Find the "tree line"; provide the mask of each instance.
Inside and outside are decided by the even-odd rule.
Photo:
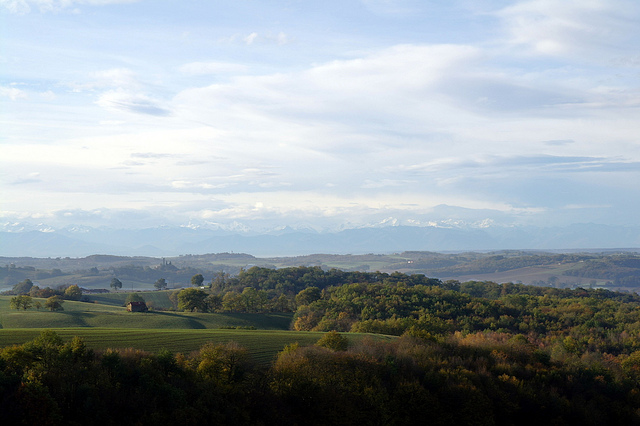
[[[244,348],[232,342],[223,344],[207,343],[191,354],[175,354],[168,350],[152,353],[131,349],[91,350],[77,337],[65,342],[54,332],[46,331],[31,342],[0,349],[0,410],[5,424],[103,424],[298,425],[401,425],[429,423],[435,425],[538,425],[542,424],[627,425],[639,424],[640,357],[638,353],[622,360],[612,358],[583,360],[577,363],[554,361],[542,355],[526,338],[498,333],[477,333],[451,336],[440,342],[409,335],[387,342],[366,339],[350,345],[339,333],[328,333],[315,345],[303,347],[295,343],[286,346],[270,364],[254,364]]]
[[[64,300],[81,300],[82,296],[82,289],[77,285],[71,285],[53,289],[48,287],[42,288],[36,285],[29,279],[25,279],[13,287],[9,294],[18,294],[10,299],[10,308],[18,310],[27,310],[33,308],[38,310],[42,308],[48,309],[52,311],[60,311],[64,310],[63,306]],[[46,298],[44,303],[38,300],[34,300],[34,298]]]
[[[378,272],[371,273],[333,269],[326,271],[319,267],[292,267],[275,269],[254,266],[246,270],[242,269],[236,277],[221,271],[215,273],[204,289],[198,289],[206,283],[202,274],[196,274],[191,279],[191,283],[195,288],[174,291],[170,296],[176,309],[201,312],[294,312],[298,305],[296,298],[298,293],[310,287],[322,289],[350,283],[371,282],[393,284],[401,281],[410,285],[424,284],[437,285],[441,281],[418,274],[409,275],[396,272],[391,274]]]

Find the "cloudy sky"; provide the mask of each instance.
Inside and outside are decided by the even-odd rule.
[[[616,225],[637,225],[640,197],[640,2],[634,0],[431,1],[427,0],[235,0],[0,0],[0,223],[45,223],[55,226],[78,224],[121,228],[216,224],[260,229],[284,225],[336,229],[379,222],[424,225],[438,221],[550,226],[589,222]]]

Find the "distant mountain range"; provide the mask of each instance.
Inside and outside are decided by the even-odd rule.
[[[592,224],[575,224],[564,227],[502,227],[498,226],[476,227],[411,226],[366,227],[335,232],[318,232],[308,229],[296,229],[284,228],[264,234],[239,233],[230,231],[183,227],[166,227],[132,230],[83,227],[70,227],[62,229],[55,229],[43,225],[36,230],[23,229],[19,231],[7,230],[0,232],[0,256],[59,257],[81,257],[93,254],[108,254],[130,256],[176,256],[182,254],[196,254],[230,252],[242,252],[260,256],[292,256],[316,253],[351,254],[374,253],[389,253],[413,250],[430,251],[472,251],[514,249],[534,249],[545,250],[635,248],[640,247],[640,227],[629,227]]]

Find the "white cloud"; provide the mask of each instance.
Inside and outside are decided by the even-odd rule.
[[[56,99],[56,97],[55,93],[51,90],[47,90],[47,91],[40,93],[40,95],[43,99],[51,101],[52,100]]]
[[[424,6],[420,1],[416,2],[415,0],[361,0],[364,6],[373,13],[382,15],[399,16],[409,16],[415,13],[418,8]]]
[[[471,208],[492,208],[504,211],[525,207],[531,211],[544,211],[548,204],[557,205],[558,193],[552,190],[551,176],[562,176],[563,184],[570,188],[580,180],[576,174],[595,173],[634,173],[637,149],[629,149],[635,138],[637,125],[623,93],[607,92],[611,114],[603,114],[591,98],[601,96],[591,80],[578,83],[560,74],[553,77],[502,70],[491,63],[491,56],[474,47],[451,45],[403,45],[373,52],[355,59],[331,61],[300,72],[265,76],[242,76],[229,83],[185,90],[175,98],[176,114],[218,129],[227,145],[238,147],[248,162],[260,160],[280,168],[278,178],[238,182],[238,189],[263,196],[261,189],[276,188],[279,182],[295,182],[290,190],[273,192],[291,194],[287,202],[302,206],[301,196],[292,195],[307,190],[348,198],[369,195],[365,205],[373,210],[405,209],[406,199],[418,200],[421,209],[443,203]],[[337,205],[325,199],[318,201],[324,215]],[[479,106],[472,101],[485,92],[490,105]],[[228,152],[232,164],[241,161],[238,152]],[[357,208],[344,205],[342,210],[356,212]],[[585,110],[590,110],[591,120],[584,121]],[[375,202],[384,198],[385,206]]]
[[[334,139],[339,133],[356,131],[375,132],[389,125],[395,127],[403,123],[421,127],[457,119],[438,92],[440,82],[478,60],[478,50],[464,46],[420,46],[402,45],[379,51],[358,59],[335,61],[298,73],[238,77],[231,83],[184,90],[175,99],[175,103],[180,105],[184,114],[199,122],[207,123],[217,128],[232,128],[271,132],[280,141],[295,144],[316,145],[314,141],[318,142],[316,148],[330,149],[347,146],[345,140]],[[347,144],[367,144],[371,143],[360,135]],[[332,124],[319,126],[313,123],[330,122]],[[282,127],[286,122],[286,132]]]
[[[81,5],[100,6],[112,4],[134,3],[141,0],[0,0],[0,5],[12,13],[22,14],[31,12],[32,8],[36,8],[41,12],[55,12]]]
[[[575,141],[570,139],[556,139],[554,140],[548,140],[543,142],[547,145],[556,146],[561,146],[575,143]]]
[[[190,75],[226,74],[229,73],[241,73],[247,71],[248,67],[244,65],[224,62],[193,62],[184,65],[179,68],[180,72]]]
[[[171,182],[171,187],[177,189],[184,189],[207,190],[220,189],[229,187],[231,183],[220,183],[196,182],[181,180]]]
[[[291,41],[290,37],[288,36],[283,32],[279,32],[275,37],[275,39],[279,45],[282,45],[290,43]]]
[[[89,25],[67,31],[68,15],[46,16],[62,41],[40,49],[60,53],[60,61],[47,60],[40,63],[65,63],[61,72],[52,65],[23,78],[29,88],[1,87],[1,98],[16,99],[28,95],[28,101],[12,103],[9,117],[0,120],[12,143],[1,160],[11,209],[96,210],[166,207],[165,216],[212,218],[221,221],[291,223],[300,220],[358,224],[391,218],[426,222],[429,209],[444,203],[473,209],[489,208],[508,213],[523,208],[535,215],[553,205],[584,204],[584,200],[608,195],[606,189],[637,182],[640,154],[637,147],[637,69],[637,53],[628,55],[636,29],[630,29],[620,14],[624,1],[532,1],[512,2],[498,13],[508,33],[508,40],[487,40],[486,15],[467,27],[452,6],[420,6],[418,1],[366,0],[370,9],[389,16],[373,17],[356,4],[344,5],[346,11],[357,11],[361,17],[345,25],[335,14],[330,21],[316,21],[314,17],[286,22],[296,5],[272,28],[273,16],[256,12],[262,19],[218,23],[214,17],[226,15],[201,4],[182,9],[175,17],[175,28],[158,28],[154,19],[146,20],[133,36],[111,21],[121,7],[80,20]],[[433,29],[414,17],[404,21],[401,12],[415,6],[434,14]],[[78,71],[72,94],[59,89],[70,70]],[[81,31],[88,31],[77,51],[63,45]],[[101,2],[42,2],[66,9]],[[29,182],[10,181],[25,170],[41,172]],[[56,92],[55,106],[38,94],[49,86]],[[187,21],[180,20],[201,7],[212,14]],[[434,33],[437,26],[451,25],[456,38]],[[21,5],[38,10],[36,1],[10,2],[17,12]],[[181,6],[168,3],[153,11],[159,16]],[[611,48],[620,64],[608,56],[591,55]],[[584,189],[587,178],[597,182],[593,194]],[[207,79],[220,82],[207,87],[192,87]],[[448,14],[439,25],[435,15],[446,9]],[[225,78],[189,78],[184,76],[220,75]],[[391,23],[382,33],[373,23]],[[625,16],[633,25],[635,6]],[[31,19],[13,18],[26,26]],[[118,43],[104,34],[118,34]],[[639,195],[632,187],[627,198]],[[289,34],[304,38],[298,44]],[[272,74],[256,75],[263,68]],[[616,206],[610,198],[601,202]]]
[[[11,13],[20,14],[28,13],[31,9],[27,0],[0,0],[0,5],[6,9]]]
[[[511,36],[510,43],[517,46],[524,46],[538,53],[548,55],[567,55],[572,56],[589,52],[609,50],[615,51],[626,44],[621,42],[629,41],[635,45],[638,35],[638,20],[640,16],[640,6],[636,1],[620,0],[529,0],[520,2],[500,10],[496,15],[502,18]],[[593,60],[602,60],[593,56]]]
[[[236,42],[240,41],[247,45],[262,44],[271,44],[284,45],[292,43],[293,39],[288,35],[282,31],[276,33],[268,32],[264,33],[252,32],[250,34],[242,36],[238,35],[234,35],[230,37],[223,38],[222,41],[232,42]]]
[[[367,179],[361,186],[362,188],[369,189],[381,188],[390,187],[401,187],[410,184],[416,183],[416,181],[407,180],[389,179],[373,180]]]
[[[247,45],[251,45],[256,39],[258,37],[258,33],[254,32],[244,38],[244,40]]]
[[[40,173],[38,172],[30,172],[32,173],[28,173],[25,175],[13,180],[11,183],[13,185],[19,185],[33,183],[37,183],[43,181],[40,177]]]
[[[105,70],[90,72],[88,81],[68,84],[74,92],[95,91],[113,88],[100,94],[95,103],[104,108],[113,111],[133,113],[154,116],[165,116],[170,115],[170,111],[164,103],[157,99],[143,93],[144,89],[150,91],[154,88],[141,82],[137,73],[128,68],[112,68]]]
[[[105,70],[91,73],[91,77],[96,80],[96,85],[101,86],[128,87],[137,86],[138,84],[137,77],[135,72],[126,68],[115,68],[113,69]]]
[[[171,114],[170,110],[164,107],[160,101],[151,98],[145,95],[137,93],[132,93],[121,89],[108,91],[102,94],[96,102],[96,104],[104,108],[114,111],[149,115],[154,116],[166,116]]]
[[[88,81],[77,83],[70,83],[69,86],[75,91],[80,92],[82,91],[109,88],[132,89],[138,89],[141,85],[135,72],[127,68],[113,68],[89,73],[89,77]]]
[[[15,101],[19,99],[25,99],[28,97],[27,96],[26,92],[22,90],[15,87],[6,87],[0,86],[0,97],[6,97],[13,101]]]

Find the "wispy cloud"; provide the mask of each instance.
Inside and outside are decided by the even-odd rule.
[[[133,3],[141,0],[0,0],[0,5],[12,13],[21,14],[30,13],[34,8],[41,12],[55,12],[84,5],[97,6],[102,6],[112,4]]]
[[[199,182],[195,182],[182,180],[179,180],[171,182],[171,187],[179,190],[188,189],[205,190],[220,189],[229,187],[232,184],[228,183],[217,183]]]
[[[254,117],[254,124],[269,124],[256,119],[258,114],[266,117],[295,121],[299,123],[310,120],[333,120],[333,129],[338,130],[342,122],[349,121],[351,127],[364,124],[368,127],[377,122],[381,125],[397,119],[407,121],[419,116],[421,120],[428,116],[428,110],[437,103],[429,94],[437,90],[439,81],[461,67],[471,65],[477,58],[477,50],[464,46],[420,46],[402,45],[374,52],[366,56],[351,60],[336,61],[316,66],[299,73],[239,77],[233,83],[185,90],[176,96],[176,102],[186,107],[198,121],[226,127],[224,123],[235,123],[235,119],[229,120],[229,113],[243,112],[250,117]],[[447,112],[440,105],[440,112],[434,121]]]
[[[193,62],[181,66],[179,69],[180,72],[191,75],[227,74],[228,73],[244,73],[249,69],[246,65],[222,62]]]
[[[143,152],[138,152],[130,154],[132,158],[151,159],[173,158],[179,157],[181,156],[173,154],[167,153],[163,153]]]
[[[43,180],[40,178],[40,173],[36,172],[32,172],[27,175],[26,176],[15,179],[10,183],[13,185],[19,185],[42,182],[41,181]]]
[[[482,156],[482,158],[459,158],[443,159],[420,164],[400,166],[396,170],[406,171],[410,173],[440,173],[451,172],[461,176],[469,171],[473,173],[486,173],[490,171],[497,171],[514,175],[530,174],[533,170],[536,174],[554,172],[554,173],[615,172],[640,171],[640,162],[600,157],[537,155],[525,156],[518,155],[514,156]]]
[[[396,218],[402,223],[429,223],[438,204],[467,209],[469,214],[498,221],[513,218],[548,218],[564,206],[608,205],[596,217],[611,217],[613,210],[627,221],[636,221],[640,159],[637,140],[639,95],[637,79],[640,4],[630,0],[522,0],[469,6],[470,2],[421,2],[414,0],[331,1],[321,8],[302,2],[280,5],[257,1],[249,11],[242,2],[148,3],[108,8],[109,1],[1,1],[4,17],[13,28],[8,53],[2,56],[0,99],[3,154],[0,159],[7,210],[36,213],[65,211],[78,220],[114,222],[130,216],[135,223],[194,220],[251,224],[313,223],[336,228]],[[579,220],[586,209],[563,208],[563,217]],[[438,209],[438,219],[462,214],[457,210]],[[69,14],[91,8],[79,20]],[[41,172],[41,176],[23,176],[24,170]],[[38,29],[45,23],[52,30],[45,35]]]
[[[221,41],[228,43],[239,44],[243,44],[249,46],[256,45],[258,46],[263,45],[277,45],[282,46],[290,44],[294,42],[294,38],[282,31],[276,32],[261,32],[253,31],[249,33],[239,34],[235,34],[226,37],[222,37]]]
[[[571,139],[557,139],[555,140],[551,140],[545,141],[543,142],[547,145],[554,146],[562,146],[571,144],[575,143],[575,141]]]
[[[420,2],[413,0],[360,0],[363,5],[370,11],[376,14],[391,16],[402,17],[409,16],[414,13],[421,7]]]
[[[108,88],[133,89],[139,89],[142,85],[138,77],[137,73],[130,69],[126,68],[113,68],[111,69],[96,71],[89,73],[88,80],[81,82],[73,82],[69,84],[73,91],[81,92],[82,91],[89,91]]]
[[[145,95],[136,93],[130,93],[120,89],[102,93],[96,103],[98,105],[109,110],[156,116],[167,116],[171,114],[170,110],[164,107],[160,101],[151,98]]]
[[[548,55],[580,55],[597,50],[618,50],[615,46],[627,41],[635,42],[638,35],[638,20],[640,12],[640,6],[636,1],[620,0],[591,0],[587,1],[575,0],[560,1],[548,0],[529,0],[518,2],[499,11],[497,15],[502,18],[511,36],[510,43],[517,46],[528,48],[532,52]]]
[[[361,186],[362,188],[367,189],[381,188],[390,187],[400,187],[409,184],[417,183],[415,182],[417,181],[405,180],[383,179],[381,180],[366,180]]]
[[[8,98],[13,101],[20,99],[26,99],[28,94],[24,91],[15,87],[0,86],[0,97],[4,97]]]
[[[254,32],[244,37],[245,44],[250,45],[254,43],[258,37],[258,33]]]

